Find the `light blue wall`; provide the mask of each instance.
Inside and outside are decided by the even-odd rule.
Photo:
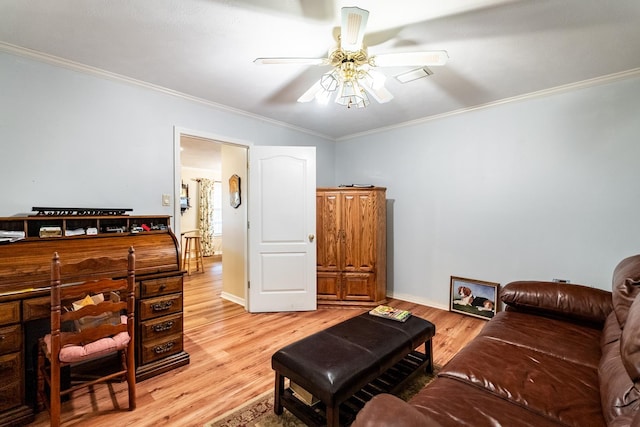
[[[336,143],[336,179],[338,183],[368,183],[388,187],[389,211],[390,292],[399,297],[436,306],[448,307],[450,276],[459,276],[505,284],[513,280],[561,278],[609,290],[612,270],[623,257],[640,252],[640,77],[579,90],[520,101],[430,121]]]
[[[290,128],[132,84],[112,80],[10,54],[0,53],[0,217],[27,212],[34,206],[111,207],[133,208],[135,214],[173,214],[173,206],[161,207],[161,194],[174,194],[174,127],[205,132],[257,145],[309,145],[317,147],[318,185],[334,185],[334,142]]]
[[[118,82],[0,52],[0,217],[28,211],[33,205],[131,207],[138,214],[173,214],[173,207],[161,207],[161,193],[173,194],[173,126],[229,137],[259,145],[316,145],[319,187],[343,183],[371,183],[389,188],[389,290],[396,296],[436,306],[447,307],[450,275],[504,283],[512,280],[566,278],[608,290],[613,267],[623,257],[640,252],[640,200],[638,160],[640,156],[640,78],[479,110],[337,143],[296,130],[130,84]]]

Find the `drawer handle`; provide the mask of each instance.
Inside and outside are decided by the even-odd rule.
[[[159,290],[162,291],[166,288],[166,285],[165,284],[162,284],[159,286]]]
[[[166,331],[172,329],[173,325],[174,325],[174,321],[169,321],[154,325],[153,328],[154,332],[161,332]]]
[[[168,301],[164,301],[157,303],[152,304],[152,307],[151,305],[153,311],[162,311],[167,310],[171,308],[173,304],[173,303],[172,299]]]
[[[7,339],[6,338],[6,336],[5,335],[1,335],[0,337],[0,341]]]
[[[154,351],[156,354],[160,354],[165,353],[171,350],[174,345],[174,342],[169,342],[164,344],[156,346],[154,349]]]

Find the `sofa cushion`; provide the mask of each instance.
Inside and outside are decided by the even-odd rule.
[[[604,347],[606,345],[620,340],[622,332],[621,328],[618,322],[615,312],[609,314],[606,320],[602,331],[601,342],[601,347]]]
[[[581,285],[550,282],[528,281],[519,281],[507,284],[501,291],[500,296],[502,301],[509,307],[535,314],[554,317],[581,323],[590,323],[601,327],[612,307],[610,292]]]
[[[613,289],[612,300],[615,313],[622,328],[624,328],[628,316],[628,312],[632,303],[640,293],[640,281],[637,281],[631,278],[627,278]]]
[[[612,282],[612,297],[613,307],[621,327],[624,328],[627,317],[628,310],[638,294],[640,293],[640,255],[636,255],[623,260],[615,267]]]
[[[635,388],[622,362],[620,351],[620,341],[614,341],[603,346],[602,351],[602,356],[599,369],[600,389],[603,416],[609,425],[614,419],[620,416],[632,416],[638,407],[640,395]]]
[[[383,393],[375,396],[371,399],[357,415],[352,427],[402,426],[413,427],[442,427],[440,424],[408,403],[390,394]]]
[[[561,424],[553,420],[532,412],[520,405],[515,404],[475,386],[450,378],[441,377],[436,379],[411,399],[409,403],[421,412],[444,426],[467,427],[494,427],[498,426],[519,427],[557,427]],[[392,422],[374,424],[375,426],[399,426]],[[413,427],[410,423],[407,427]]]
[[[439,377],[446,377],[459,380],[483,389],[487,392],[527,409],[539,415],[570,426],[600,425],[604,424],[602,412],[597,368],[576,363],[526,347],[518,346],[486,336],[481,336],[476,338],[461,350],[439,373]]]
[[[478,336],[486,336],[518,346],[530,348],[557,357],[597,369],[599,364],[600,356],[600,342],[601,330],[552,318],[542,317],[515,311],[498,312],[491,321],[487,323]]]
[[[635,382],[640,382],[640,298],[636,298],[629,310],[625,327],[622,332],[620,350],[622,361],[631,380]]]

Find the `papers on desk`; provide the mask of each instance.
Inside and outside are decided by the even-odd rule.
[[[82,228],[78,228],[73,230],[67,229],[65,231],[65,236],[74,236],[83,235],[85,234],[85,230]]]
[[[14,231],[0,230],[0,243],[9,243],[24,239],[25,237],[25,232],[23,231]]]

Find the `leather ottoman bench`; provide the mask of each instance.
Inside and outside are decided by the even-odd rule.
[[[286,346],[272,355],[272,367],[275,371],[274,412],[281,415],[283,406],[308,425],[318,425],[337,426],[350,423],[357,412],[374,395],[384,392],[394,393],[422,370],[433,371],[431,338],[435,335],[435,325],[425,320],[412,315],[405,323],[377,317],[364,313]],[[285,388],[285,377],[320,401],[316,404],[308,404],[296,397],[290,387]],[[416,351],[424,343],[424,353]]]

